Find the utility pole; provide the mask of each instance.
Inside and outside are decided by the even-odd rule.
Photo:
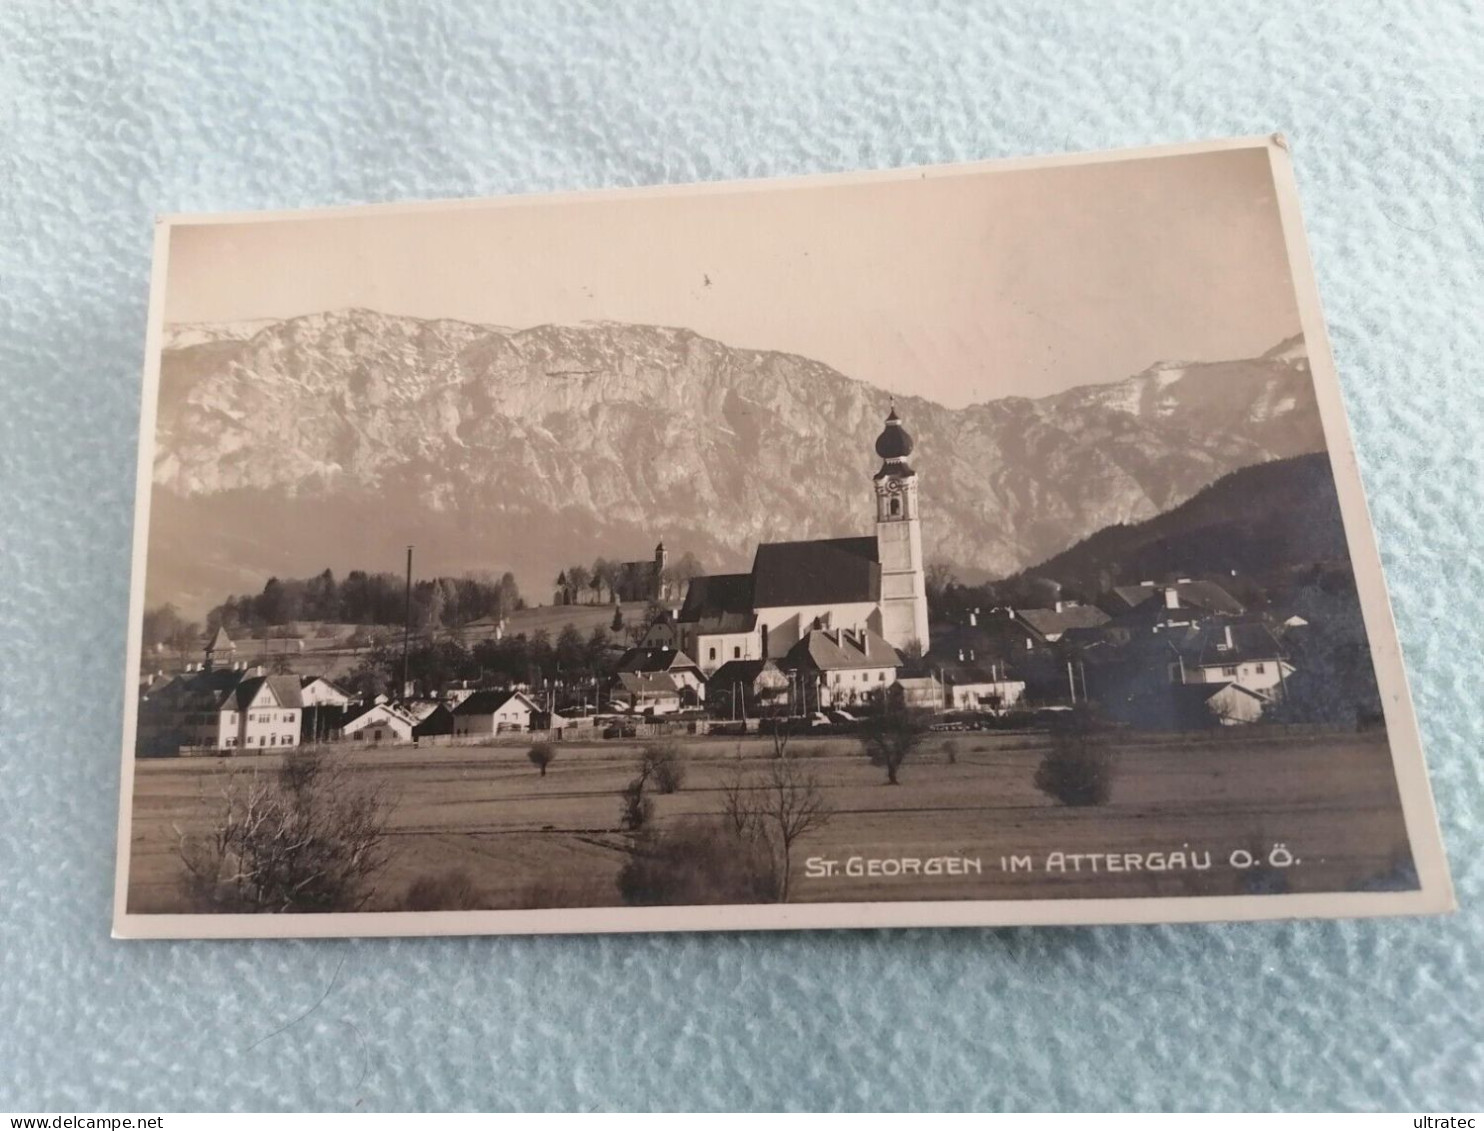
[[[409,653],[412,577],[413,545],[409,544],[407,548],[406,581],[404,613],[404,636],[402,654],[402,675],[399,699],[405,697],[407,693],[408,673],[408,657]]]

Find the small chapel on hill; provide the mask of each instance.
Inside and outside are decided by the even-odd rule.
[[[864,536],[760,544],[750,573],[703,576],[692,580],[677,621],[679,645],[707,674],[732,661],[782,659],[803,644],[811,632],[827,633],[835,648],[873,657],[915,649],[926,652],[930,645],[917,476],[909,461],[915,445],[893,405],[874,447],[882,463],[872,479],[875,514],[875,532]]]

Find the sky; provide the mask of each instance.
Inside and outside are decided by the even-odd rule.
[[[888,391],[926,397],[954,407],[1011,395],[1042,396],[1079,385],[1120,380],[1160,360],[1219,360],[1256,356],[1301,329],[1269,162],[1263,147],[1035,168],[941,169],[899,179],[748,190],[738,186],[659,195],[591,194],[580,200],[512,198],[483,205],[173,227],[164,310],[167,323],[281,318],[350,307],[511,327],[604,320],[685,327],[733,346],[800,353]]]

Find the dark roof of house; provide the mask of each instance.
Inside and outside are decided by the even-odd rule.
[[[518,697],[525,699],[519,692],[507,690],[481,690],[475,692],[458,705],[454,710],[454,715],[490,715],[500,710],[512,699]],[[527,699],[527,705],[531,705]]]
[[[1238,615],[1244,611],[1243,606],[1217,583],[1203,580],[1188,580],[1165,585],[1153,584],[1116,586],[1109,592],[1114,604],[1121,609],[1134,609],[1152,600],[1164,604],[1164,589],[1174,588],[1181,607],[1199,609],[1214,613]]]
[[[398,721],[410,727],[418,724],[418,718],[397,703],[361,703],[349,712],[342,722],[342,728],[348,730],[353,729],[367,716],[380,709],[388,719]]]
[[[1173,642],[1184,661],[1202,666],[1225,666],[1243,662],[1275,660],[1281,656],[1282,650],[1272,632],[1262,623],[1226,623],[1210,623],[1189,630],[1175,638]]]
[[[267,685],[279,706],[283,708],[301,708],[303,704],[298,676],[286,675],[250,676],[237,682],[234,689],[237,710],[247,710],[263,686]]]
[[[872,536],[807,541],[759,544],[753,564],[753,608],[761,608],[849,603],[874,603],[880,601],[881,583],[876,539]]]
[[[678,621],[697,625],[698,631],[711,632],[738,632],[749,631],[756,625],[753,610],[753,576],[749,574],[721,574],[697,577],[690,582],[684,603],[678,616]]]
[[[634,647],[625,652],[619,661],[615,670],[621,672],[656,672],[679,671],[689,668],[699,670],[698,665],[684,652],[676,649],[655,647]]]
[[[1110,619],[1107,613],[1095,606],[1087,605],[1068,605],[1060,609],[1017,609],[1015,616],[1042,638],[1058,637],[1072,628],[1094,628],[1107,623]]]
[[[869,630],[857,634],[847,630],[820,630],[809,631],[789,650],[781,665],[786,668],[810,668],[821,671],[867,668],[898,667],[902,661],[895,648],[879,635]]]
[[[782,677],[782,673],[776,662],[770,659],[752,659],[750,660],[732,660],[724,664],[713,673],[708,682],[712,685],[727,685],[737,683],[752,684],[768,669]]]

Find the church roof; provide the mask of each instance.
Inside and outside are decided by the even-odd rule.
[[[881,583],[876,537],[867,536],[820,540],[760,544],[757,550],[752,571],[752,607],[757,608],[855,603],[874,603],[880,601]]]
[[[737,632],[750,631],[755,624],[753,609],[753,574],[718,574],[697,577],[691,580],[678,618],[679,622],[696,624],[700,632]]]

